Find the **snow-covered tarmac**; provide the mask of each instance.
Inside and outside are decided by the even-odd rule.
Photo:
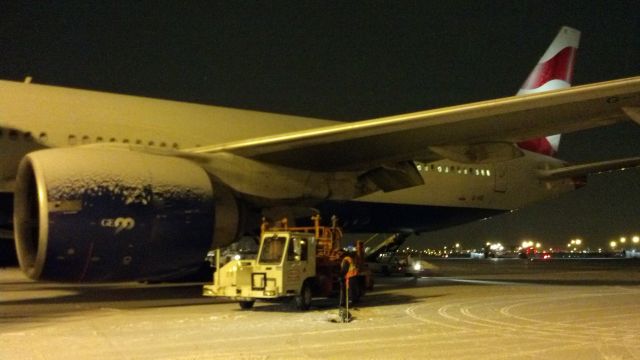
[[[257,303],[253,310],[243,311],[234,303],[201,297],[201,284],[167,284],[147,285],[134,283],[90,285],[38,283],[27,280],[16,268],[0,269],[0,359],[309,359],[452,359],[540,358],[557,359],[640,359],[640,264],[636,261],[560,261],[534,264],[519,260],[452,260],[437,263],[446,277],[416,279],[402,277],[378,278],[375,291],[367,295],[353,312],[354,322],[343,324],[331,322],[336,316],[335,301],[318,299],[310,311],[298,312],[283,304]]]

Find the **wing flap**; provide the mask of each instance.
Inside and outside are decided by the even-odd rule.
[[[360,176],[360,180],[368,180],[375,184],[377,188],[381,189],[383,192],[387,192],[424,184],[423,179],[413,163],[414,162],[406,161],[395,164],[382,166],[371,170]]]
[[[612,124],[627,119],[628,115],[622,108],[640,107],[640,76],[543,93],[492,100],[451,107],[337,125],[198,148],[187,150],[196,153],[211,153],[225,151],[257,160],[305,169],[330,171],[358,167],[365,168],[383,161],[390,162],[420,158],[439,158],[429,147],[489,143],[514,142],[559,133],[563,133]]]

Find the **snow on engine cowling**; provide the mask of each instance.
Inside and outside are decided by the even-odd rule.
[[[196,164],[184,159],[148,154],[113,148],[69,148],[38,151],[28,154],[20,164],[16,183],[14,216],[17,253],[22,270],[31,278],[58,281],[94,281],[137,280],[172,275],[200,266],[207,251],[214,242],[229,242],[235,239],[215,239],[215,229],[226,235],[237,234],[239,214],[235,198],[223,187],[214,186],[208,174]],[[222,205],[225,216],[216,219],[216,213]]]

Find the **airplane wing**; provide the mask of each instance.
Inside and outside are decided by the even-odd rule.
[[[515,97],[511,97],[369,120],[335,125],[294,132],[190,149],[185,151],[199,154],[227,152],[261,161],[303,169],[328,171],[379,166],[380,162],[427,158],[441,158],[443,153],[458,154],[472,162],[476,155],[469,152],[512,146],[515,142],[558,133],[563,133],[612,124],[632,117],[638,123],[638,109],[640,105],[640,77],[629,78],[580,86],[568,89]]]
[[[538,176],[541,180],[552,181],[566,178],[583,176],[593,174],[603,173],[631,168],[640,166],[640,157],[634,157],[632,158],[618,159],[593,163],[568,166],[556,169],[547,169],[538,171]]]

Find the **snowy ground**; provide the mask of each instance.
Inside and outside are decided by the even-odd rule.
[[[212,359],[216,358],[251,359],[414,359],[494,359],[498,358],[607,359],[640,358],[640,266],[635,262],[616,261],[592,262],[561,262],[531,265],[519,260],[463,262],[459,260],[438,264],[447,276],[447,266],[455,276],[433,279],[417,279],[398,277],[377,279],[377,288],[353,311],[354,321],[347,324],[334,323],[337,313],[334,301],[317,300],[309,312],[297,312],[282,304],[258,303],[252,311],[241,311],[237,304],[200,297],[200,284],[170,284],[148,285],[134,283],[82,286],[31,282],[23,277],[17,269],[0,269],[0,359]]]

